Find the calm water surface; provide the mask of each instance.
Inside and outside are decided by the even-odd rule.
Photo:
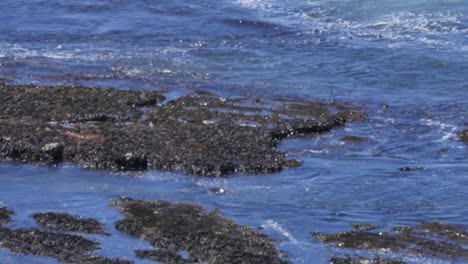
[[[132,250],[150,247],[144,242],[130,238],[113,230],[113,223],[121,217],[117,211],[108,207],[109,201],[122,195],[149,200],[159,199],[196,203],[208,209],[220,208],[226,216],[241,224],[263,228],[264,232],[280,241],[276,244],[295,263],[326,263],[331,256],[343,252],[327,247],[311,238],[310,232],[336,232],[348,230],[351,223],[366,222],[388,227],[436,220],[465,226],[468,221],[468,148],[456,140],[456,132],[468,128],[468,3],[464,0],[413,0],[403,1],[343,0],[339,1],[313,0],[177,0],[171,1],[127,0],[87,1],[4,0],[0,4],[0,82],[12,84],[77,84],[124,89],[163,90],[170,98],[197,90],[208,90],[224,96],[296,97],[349,103],[366,107],[370,122],[352,124],[323,135],[289,139],[280,146],[290,157],[302,160],[304,166],[272,175],[239,175],[226,179],[196,178],[179,173],[154,171],[137,174],[118,174],[82,170],[69,164],[54,168],[0,164],[0,206],[8,206],[16,211],[14,228],[36,226],[29,214],[41,211],[61,211],[92,217],[105,223],[114,239],[96,238],[104,244],[99,254],[112,257],[120,256],[135,260]],[[48,258],[15,255],[0,249],[0,258],[8,263],[57,263]],[[403,258],[408,263],[449,263],[442,260],[413,256],[389,255]],[[340,139],[345,136],[361,136],[368,140],[363,143],[343,143]],[[220,196],[208,191],[214,187],[226,188],[232,195]],[[425,167],[424,171],[400,172],[399,167]]]

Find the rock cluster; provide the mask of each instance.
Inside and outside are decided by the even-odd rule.
[[[460,227],[452,225],[435,222],[429,222],[420,224],[414,227],[401,227],[393,228],[391,232],[372,232],[368,230],[359,229],[343,233],[333,234],[313,233],[314,238],[328,244],[332,244],[344,249],[379,251],[388,251],[399,252],[407,254],[414,254],[444,259],[450,259],[454,260],[459,259],[468,260],[468,251],[466,248],[468,244],[468,232],[464,229]]]
[[[226,99],[202,91],[159,105],[164,97],[156,92],[122,91],[111,89],[100,89],[81,87],[58,87],[14,86],[0,85],[0,159],[23,163],[57,164],[66,161],[73,162],[85,168],[115,170],[144,170],[148,169],[171,170],[180,170],[193,174],[205,176],[222,176],[240,172],[259,173],[269,173],[300,165],[298,161],[286,159],[286,154],[276,149],[279,140],[298,133],[305,134],[326,132],[349,121],[365,118],[361,111],[335,104],[325,104],[302,100],[253,100],[244,98]]]
[[[200,207],[194,205],[174,203],[163,201],[148,202],[128,199],[122,199],[116,204],[125,218],[115,223],[116,229],[132,236],[146,240],[156,248],[152,250],[135,250],[135,257],[165,264],[216,263],[259,263],[285,264],[290,262],[281,259],[280,253],[266,236],[254,231],[247,227],[238,225],[214,212],[206,212]],[[34,228],[12,229],[0,226],[0,248],[4,248],[18,254],[27,254],[51,257],[65,263],[96,264],[129,264],[134,262],[120,258],[114,259],[94,255],[94,251],[100,249],[100,243],[80,235],[85,233],[90,234],[105,235],[103,224],[95,220],[62,213],[39,213],[32,215],[41,228]],[[14,213],[6,208],[0,208],[0,224],[11,221],[10,216]],[[188,256],[183,256],[182,252],[186,252]],[[66,232],[73,232],[77,234],[70,234]]]
[[[158,250],[152,251],[138,251],[136,256],[165,263],[246,263],[252,264],[259,263],[281,264],[289,263],[281,259],[279,251],[275,248],[267,237],[246,227],[240,226],[214,212],[206,212],[200,207],[194,205],[161,201],[147,202],[128,199],[123,199],[117,204],[125,218],[116,223],[116,229],[129,235],[146,240]],[[181,258],[180,252],[188,252],[188,259]]]
[[[49,213],[38,213],[31,216],[34,218],[37,224],[44,228],[58,231],[71,232],[85,233],[90,234],[104,234],[104,225],[96,220],[89,218],[83,218],[69,214],[48,212]]]

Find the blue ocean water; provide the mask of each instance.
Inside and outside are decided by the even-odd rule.
[[[338,1],[320,0],[180,0],[166,1],[132,0],[81,1],[3,0],[0,4],[0,82],[12,84],[77,84],[124,89],[162,90],[171,98],[197,90],[208,90],[224,96],[293,97],[342,102],[366,107],[369,122],[354,123],[324,135],[287,139],[280,146],[289,156],[303,161],[303,166],[271,175],[238,175],[225,179],[196,178],[178,173],[152,171],[138,174],[120,174],[86,171],[68,164],[55,168],[0,164],[0,205],[16,210],[13,227],[35,226],[29,214],[41,211],[62,211],[96,218],[105,223],[114,238],[102,241],[103,247],[99,254],[112,257],[122,256],[143,263],[133,257],[132,249],[149,247],[146,243],[128,237],[113,230],[113,223],[122,216],[108,206],[111,199],[122,196],[151,200],[161,199],[199,204],[208,209],[218,208],[228,217],[241,224],[263,228],[263,232],[279,240],[277,245],[293,263],[327,263],[330,257],[344,252],[326,246],[312,239],[310,232],[336,232],[348,230],[351,223],[366,222],[381,226],[414,225],[424,221],[438,221],[465,225],[468,221],[468,148],[456,139],[456,133],[468,127],[468,3],[464,0],[409,0],[405,1],[343,0]],[[16,255],[0,250],[1,263],[56,263],[53,259]],[[392,255],[411,263],[452,263],[447,261],[416,256]],[[365,143],[349,144],[339,140],[345,136],[360,136],[368,139]],[[230,195],[221,196],[208,191],[215,186],[229,190]],[[423,171],[401,172],[399,167],[425,167]],[[386,256],[384,252],[361,254],[365,256]]]

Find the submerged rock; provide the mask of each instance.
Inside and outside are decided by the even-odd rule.
[[[6,248],[15,253],[38,255],[56,258],[65,262],[76,262],[83,256],[94,250],[99,249],[99,243],[87,239],[80,236],[42,231],[33,228],[27,229],[9,230],[11,229],[0,228],[0,247]]]
[[[19,229],[14,230],[8,228],[0,227],[0,248],[7,249],[14,253],[21,254],[27,254],[54,258],[66,263],[95,264],[129,264],[133,262],[122,259],[111,259],[93,255],[92,252],[100,248],[100,243],[88,239],[77,235],[66,234],[58,232],[52,232],[40,230],[35,228]],[[62,231],[72,231],[79,230],[82,232],[92,228],[86,225],[93,223],[99,223],[95,220],[87,218],[85,223],[77,219],[72,216],[52,213],[47,213],[43,214],[36,214],[35,218],[40,225]],[[0,224],[10,221],[10,216],[15,213],[5,208],[0,208]],[[99,226],[93,229],[101,230]],[[46,224],[50,221],[50,227]],[[71,220],[71,224],[66,222]]]
[[[458,135],[461,141],[462,141],[466,144],[468,144],[468,130],[463,130],[465,131],[460,132]]]
[[[373,230],[377,228],[378,227],[372,224],[366,223],[355,223],[350,226],[355,230],[362,231],[366,231]]]
[[[330,264],[403,264],[406,263],[399,260],[387,259],[383,259],[379,258],[371,259],[360,257],[352,258],[348,256],[348,257],[343,258],[339,257],[335,257],[330,260]]]
[[[7,223],[11,221],[11,217],[14,213],[14,212],[4,207],[0,207],[0,225]]]
[[[402,167],[398,170],[404,172],[419,171],[423,171],[426,169],[423,167]]]
[[[228,195],[231,193],[226,189],[218,187],[212,187],[214,188],[210,188],[209,191],[215,194],[222,195]]]
[[[194,205],[161,201],[148,202],[127,199],[123,199],[117,204],[125,218],[115,223],[116,229],[129,235],[146,240],[159,251],[137,251],[137,256],[166,263],[210,263],[268,263],[272,264],[279,263],[288,263],[280,258],[280,253],[266,236],[254,231],[247,227],[240,226],[229,220],[222,217],[215,212],[206,212],[200,207]],[[188,252],[188,261],[180,256],[180,252]]]
[[[121,91],[112,89],[100,89],[80,87],[0,86],[0,159],[23,163],[57,164],[66,161],[71,161],[85,168],[116,170],[144,170],[148,169],[179,170],[203,176],[221,176],[239,172],[262,173],[273,173],[285,168],[300,166],[300,161],[286,160],[286,154],[276,149],[279,140],[295,134],[305,134],[326,132],[349,121],[362,120],[364,115],[355,109],[335,104],[326,104],[302,100],[252,100],[244,98],[229,99],[221,98],[212,94],[199,92],[168,102],[161,106],[155,104],[164,98],[156,92]]]
[[[31,216],[35,219],[37,224],[44,228],[56,230],[60,231],[73,232],[85,233],[92,234],[104,234],[104,225],[94,219],[88,218],[82,218],[68,214],[60,213],[54,213],[50,212],[48,213],[38,213]]]
[[[388,233],[382,232],[371,232],[363,230],[357,230],[335,234],[330,234],[314,233],[313,235],[316,239],[328,244],[333,244],[341,248],[346,249],[381,251],[389,251],[400,252],[408,254],[418,254],[433,257],[447,259],[460,259],[468,260],[468,251],[466,247],[468,244],[468,234],[466,230],[460,227],[441,223],[423,223],[414,227],[404,227],[394,228],[392,232]]]
[[[345,136],[341,138],[340,141],[346,143],[363,143],[369,140],[366,138],[355,136]]]
[[[189,264],[194,263],[184,258],[178,254],[176,254],[170,251],[154,250],[136,250],[135,252],[136,256],[142,259],[146,259],[154,261],[161,263],[180,264]]]

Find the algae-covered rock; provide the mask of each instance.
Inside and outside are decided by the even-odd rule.
[[[361,257],[357,257],[353,258],[348,256],[349,257],[334,257],[330,260],[330,264],[404,264],[405,262],[399,260],[387,259],[378,258],[372,259],[365,258]]]
[[[137,108],[143,106],[152,106],[165,98],[156,92],[123,91],[112,89],[91,88],[76,86],[72,87],[56,86],[8,86],[0,84],[0,99],[2,103],[0,106],[0,119],[5,119],[14,118],[18,119],[29,118],[33,120],[52,121],[67,121],[71,122],[88,121],[127,121],[134,120],[140,116],[141,112]]]
[[[43,214],[36,214],[34,217],[40,225],[52,229],[56,229],[57,232],[52,232],[40,230],[35,228],[15,229],[0,227],[0,248],[7,249],[16,254],[25,254],[52,257],[65,263],[84,264],[129,264],[133,262],[123,259],[114,259],[93,255],[93,251],[100,249],[100,244],[96,242],[81,236],[61,233],[60,231],[66,231],[96,233],[96,231],[102,232],[102,227],[96,220],[90,219],[78,219],[72,216],[64,214],[45,213]],[[0,208],[0,224],[10,221],[10,217],[14,212],[4,208]],[[92,228],[91,224],[99,224]]]
[[[354,136],[345,136],[341,138],[340,141],[344,143],[363,143],[369,140],[367,139],[362,137]]]
[[[0,207],[0,225],[7,223],[11,221],[11,217],[14,213],[14,212],[4,207]]]
[[[0,247],[6,248],[15,253],[38,255],[53,257],[65,262],[73,262],[92,251],[99,249],[99,243],[87,239],[79,236],[42,231],[33,228],[27,229],[9,230],[11,229],[0,228]]]
[[[374,225],[369,223],[354,223],[350,226],[355,230],[362,231],[366,231],[373,230],[377,228],[378,227]]]
[[[138,258],[151,260],[157,262],[161,263],[182,264],[190,264],[194,262],[192,262],[186,259],[185,259],[180,255],[170,251],[154,250],[136,250],[135,253]]]
[[[466,230],[457,226],[434,222],[420,224],[414,227],[402,227],[394,228],[392,232],[371,232],[364,230],[357,230],[335,234],[330,234],[314,233],[313,235],[316,239],[328,244],[332,244],[344,249],[348,249],[378,251],[389,251],[400,252],[406,254],[416,254],[445,259],[468,259],[468,251],[466,247],[468,244],[468,234]]]
[[[104,234],[104,225],[96,220],[89,218],[83,218],[69,214],[48,212],[49,213],[38,213],[31,216],[35,219],[37,224],[44,228],[61,231],[71,232],[75,232],[91,234]]]
[[[155,104],[164,98],[156,92],[126,91],[80,87],[16,86],[0,85],[0,140],[0,159],[23,163],[39,163],[53,165],[63,162],[71,161],[85,168],[113,170],[144,170],[148,169],[179,170],[202,176],[220,176],[243,172],[256,173],[273,173],[285,168],[300,166],[300,161],[287,160],[285,153],[276,149],[279,140],[292,135],[326,132],[351,120],[356,120],[364,115],[355,109],[335,104],[326,104],[303,100],[253,100],[245,98],[226,99],[206,92],[199,92],[159,105]]]
[[[468,130],[463,130],[465,131],[460,132],[458,135],[461,141],[462,141],[466,144],[468,144]]]
[[[200,207],[194,205],[161,201],[148,202],[128,199],[123,199],[117,204],[125,218],[115,223],[116,229],[129,235],[146,240],[159,251],[137,251],[137,256],[167,263],[186,263],[186,259],[179,257],[181,252],[188,252],[190,263],[268,263],[272,264],[279,263],[288,263],[280,258],[280,253],[266,236],[254,231],[247,227],[240,226],[214,212],[206,212]]]

